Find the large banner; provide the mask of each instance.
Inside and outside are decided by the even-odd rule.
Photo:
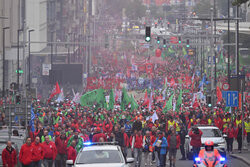
[[[98,79],[95,77],[88,77],[87,80],[87,90],[91,90],[103,88],[101,89],[111,89],[113,88],[120,89],[122,88],[120,84],[125,82],[125,80],[124,79],[110,78]]]
[[[150,88],[158,89],[162,89],[164,85],[164,78],[154,78],[153,80],[149,79],[142,78],[136,79],[138,78],[128,78],[127,81],[127,88],[129,89],[138,90],[142,90],[152,87]]]

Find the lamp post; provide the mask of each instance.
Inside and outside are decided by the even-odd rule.
[[[28,50],[29,48],[28,53],[29,51],[28,55],[29,53],[28,66],[28,77],[29,89],[30,91],[31,85],[31,56],[30,51],[31,53],[30,48],[31,48],[30,44],[31,46],[30,41],[30,33],[36,30],[32,29],[28,31],[28,38],[29,42],[29,46]]]
[[[17,80],[18,92],[19,90],[19,86],[20,82],[19,77],[20,61],[19,48],[19,42],[20,32],[24,30],[22,29],[18,29],[17,32],[18,32],[17,35]]]
[[[2,88],[2,97],[6,96],[5,95],[5,30],[10,28],[8,27],[4,27],[3,30],[3,37],[2,41],[3,45],[3,70],[2,68],[3,72],[2,71],[3,75],[3,80],[2,83],[3,81]]]

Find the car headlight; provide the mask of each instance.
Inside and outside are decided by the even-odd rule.
[[[218,143],[218,146],[221,147],[225,147],[226,143],[224,142],[222,143]]]

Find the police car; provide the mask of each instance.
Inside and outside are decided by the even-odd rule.
[[[70,165],[76,167],[128,167],[130,163],[134,163],[134,158],[127,158],[126,160],[121,150],[120,146],[116,145],[116,143],[113,143],[105,142],[103,143],[84,143],[84,147],[83,148],[78,154],[74,164],[73,165],[73,160],[67,160],[65,164]]]
[[[214,142],[214,148],[218,150],[220,154],[224,157],[226,157],[226,143],[225,139],[226,135],[222,135],[222,134],[218,127],[214,126],[210,126],[206,125],[207,126],[198,125],[198,127],[203,133],[203,135],[201,137],[202,146],[201,149],[204,149],[205,145],[205,142],[209,140]],[[193,158],[193,152],[192,147],[190,144],[191,139],[189,135],[186,135],[185,144],[186,155],[189,160],[192,160]]]

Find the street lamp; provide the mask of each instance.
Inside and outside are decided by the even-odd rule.
[[[29,50],[27,51],[29,51],[28,55],[29,53],[29,57],[28,61],[29,59],[28,63],[29,61],[28,66],[28,77],[29,89],[30,91],[31,85],[31,60],[30,47],[31,49],[30,44],[31,46],[30,41],[30,33],[36,30],[32,29],[28,31],[28,35],[29,45]]]
[[[20,60],[18,59],[20,59],[19,50],[19,40],[20,32],[24,30],[22,29],[18,29],[17,32],[18,32],[17,35],[17,80],[18,92],[19,90],[19,86],[20,82],[19,77],[20,64]]]
[[[3,73],[2,71],[3,75],[3,80],[2,83],[3,81],[2,88],[2,97],[6,96],[5,95],[5,30],[10,28],[8,27],[4,27],[3,30],[3,37],[2,41],[3,45]]]

